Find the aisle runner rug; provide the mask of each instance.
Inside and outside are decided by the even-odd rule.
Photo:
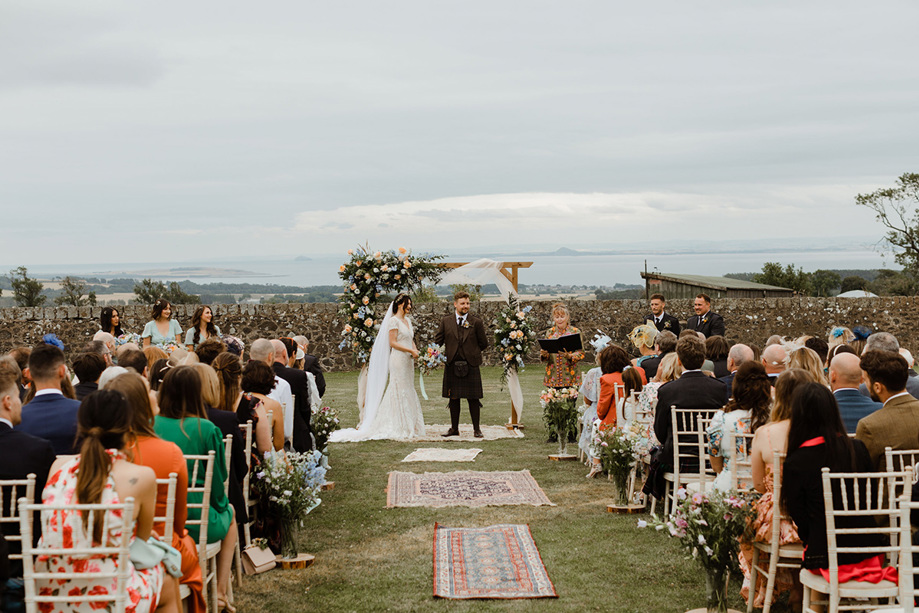
[[[434,545],[434,597],[454,599],[515,599],[557,597],[554,587],[547,573],[527,525],[497,525],[485,528],[449,528],[435,524]]]
[[[528,470],[521,471],[491,472],[461,471],[446,473],[431,472],[420,474],[394,471],[390,473],[387,490],[387,507],[434,507],[461,506],[474,507],[510,505],[555,506],[546,496]]]
[[[435,448],[418,448],[402,460],[402,462],[473,462],[478,454],[483,450],[475,448],[457,449]]]
[[[460,424],[459,429],[460,433],[459,436],[444,437],[442,435],[450,429],[450,424],[437,424],[433,425],[425,424],[426,435],[412,440],[426,442],[460,441],[465,442],[479,442],[487,440],[524,438],[522,431],[510,429],[503,426],[482,426],[480,427],[485,439],[474,438],[471,424]]]

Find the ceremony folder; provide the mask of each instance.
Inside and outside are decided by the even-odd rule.
[[[551,353],[558,353],[562,351],[574,352],[582,349],[581,334],[570,334],[552,339],[548,339],[544,338],[538,339],[541,349]]]

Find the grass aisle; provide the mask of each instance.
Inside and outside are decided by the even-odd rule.
[[[247,578],[236,599],[241,611],[513,611],[520,610],[555,611],[680,612],[704,605],[704,575],[695,561],[685,558],[675,541],[656,531],[636,529],[637,516],[618,516],[605,512],[612,486],[606,479],[585,480],[586,468],[578,462],[553,463],[546,459],[558,446],[546,444],[537,397],[543,385],[540,366],[531,366],[520,376],[527,404],[524,409],[525,438],[448,445],[484,449],[473,463],[400,463],[401,459],[418,447],[438,446],[442,443],[405,443],[378,441],[334,445],[331,451],[329,478],[337,487],[324,495],[322,504],[305,519],[301,550],[316,555],[316,563],[306,570],[275,571]],[[434,522],[453,527],[481,527],[502,523],[529,524],[545,565],[558,593],[559,599],[450,601],[433,598],[432,550]],[[414,508],[385,509],[387,476],[390,471],[426,472],[518,470],[528,469],[556,507]],[[337,409],[345,426],[353,426],[358,419],[355,404],[357,373],[327,373],[328,389],[324,401]],[[500,368],[484,368],[485,393],[482,425],[506,424],[510,405],[507,391],[500,388]],[[449,413],[439,395],[440,376],[433,376],[426,382],[430,400],[422,400],[426,423],[449,423]],[[733,608],[746,610],[733,582],[730,591]],[[469,423],[464,402],[462,422]]]

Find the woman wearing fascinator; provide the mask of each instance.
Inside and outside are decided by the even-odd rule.
[[[330,442],[345,442],[383,439],[406,440],[418,438],[426,434],[422,411],[414,385],[414,361],[419,355],[414,339],[414,331],[410,315],[412,308],[411,298],[406,294],[399,294],[393,301],[385,316],[372,349],[368,369],[368,377],[364,419],[360,427],[341,430],[332,433]]]

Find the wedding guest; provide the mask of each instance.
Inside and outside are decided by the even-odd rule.
[[[282,341],[276,339],[271,341],[275,361],[270,365],[275,374],[289,384],[293,400],[293,438],[292,443],[294,450],[302,452],[311,450],[313,446],[312,433],[310,426],[311,410],[308,380],[304,371],[290,368],[287,364],[288,360],[287,349]]]
[[[636,327],[629,333],[628,337],[632,344],[640,351],[640,356],[631,360],[632,366],[642,366],[649,359],[657,356],[656,348],[656,342],[659,331],[649,322]]]
[[[154,431],[155,415],[159,412],[155,394],[151,392],[145,379],[136,373],[130,372],[118,376],[108,384],[107,389],[118,391],[124,396],[131,408],[130,433],[134,440],[130,459],[135,464],[152,468],[157,479],[166,479],[174,472],[177,476],[177,484],[175,493],[174,520],[171,545],[180,552],[182,575],[179,581],[190,589],[190,598],[185,603],[189,612],[205,613],[206,607],[203,596],[203,579],[198,557],[197,544],[186,530],[188,473],[187,465],[181,450],[176,444],[159,438]],[[165,487],[157,486],[155,507],[157,516],[165,516],[168,492]],[[158,535],[164,535],[164,524],[158,523],[152,527]]]
[[[908,367],[906,362],[899,354],[886,351],[873,350],[865,352],[860,361],[860,366],[868,381],[868,387],[872,400],[882,403],[882,407],[859,420],[856,430],[856,438],[864,443],[876,470],[883,470],[885,463],[885,447],[890,447],[895,450],[914,449],[919,438],[919,400],[909,394],[906,389]]]
[[[726,402],[730,400],[732,389],[734,376],[741,365],[746,362],[754,361],[754,355],[753,351],[749,346],[742,344],[735,344],[729,350],[726,364],[729,374],[718,379],[726,385]]]
[[[118,354],[117,362],[119,366],[132,369],[139,374],[143,376],[147,376],[148,368],[148,359],[146,354],[142,351],[135,349],[129,349],[125,350],[123,345]]]
[[[799,368],[810,372],[814,377],[816,381],[827,386],[828,382],[823,366],[823,362],[815,351],[806,347],[801,347],[792,351],[788,355],[787,368]]]
[[[826,363],[829,349],[827,342],[822,339],[815,337],[810,337],[804,342],[804,346],[816,352],[822,364]]]
[[[149,346],[143,350],[146,360],[146,367],[147,371],[160,359],[169,359],[169,354],[158,346]]]
[[[121,336],[125,333],[120,324],[120,315],[118,310],[112,306],[107,306],[102,308],[100,316],[100,323],[101,331],[110,334],[116,338]]]
[[[153,391],[158,391],[158,390],[166,373],[171,367],[166,359],[160,359],[155,362],[148,372],[147,376],[150,386]]]
[[[186,332],[185,341],[185,346],[188,351],[196,351],[199,344],[205,340],[214,339],[218,339],[220,335],[220,329],[213,322],[213,313],[210,305],[201,305],[195,311],[192,318],[192,327]]]
[[[602,373],[599,357],[601,352],[611,343],[611,338],[606,335],[598,335],[590,343],[594,349],[595,355],[596,367],[589,370],[582,378],[582,383],[578,391],[579,397],[583,403],[585,408],[581,418],[581,434],[579,438],[579,448],[585,455],[588,465],[593,463],[593,457],[591,444],[593,439],[592,428],[595,420],[597,420],[597,405],[599,390],[599,379]]]
[[[774,334],[768,337],[766,341],[765,346],[767,348],[773,345],[780,345],[784,346],[786,344],[786,340],[782,335]]]
[[[57,455],[62,455],[75,453],[74,442],[77,429],[77,412],[80,405],[79,401],[65,397],[62,391],[62,386],[65,380],[69,383],[63,352],[55,346],[42,343],[32,349],[28,365],[32,381],[32,387],[35,391],[33,399],[22,409],[22,421],[16,428],[21,431],[50,441]]]
[[[776,379],[782,372],[786,370],[788,357],[786,350],[782,344],[773,344],[766,346],[762,353],[761,361],[765,369],[767,374],[772,380],[774,385]]]
[[[573,352],[562,351],[553,355],[541,349],[540,356],[541,360],[546,362],[546,373],[544,379],[544,386],[552,388],[579,387],[581,382],[581,374],[577,363],[585,357],[584,351],[580,349]],[[575,334],[581,335],[579,329],[570,325],[570,314],[565,304],[557,303],[552,307],[552,316],[555,324],[547,331],[545,338],[552,339]]]
[[[42,495],[45,505],[80,504],[114,505],[129,498],[134,498],[134,540],[145,541],[151,536],[157,491],[154,470],[131,463],[127,456],[131,439],[132,409],[121,392],[102,390],[88,396],[80,406],[78,435],[79,455],[61,457],[52,465],[48,482]],[[58,549],[84,548],[96,543],[112,548],[121,535],[121,528],[109,524],[106,532],[106,513],[97,512],[91,526],[77,509],[58,513],[42,513],[42,546]],[[129,594],[125,610],[131,613],[150,610],[179,611],[178,582],[159,564],[141,571],[128,559],[127,589]],[[108,579],[106,584],[97,586],[80,579],[68,577],[65,573],[73,573],[86,566],[86,553],[73,555],[37,556],[34,561],[36,573],[62,577],[61,579],[36,579],[38,594],[49,595],[55,593],[79,596],[110,593],[117,589],[117,578]],[[117,572],[120,556],[107,554],[93,556],[92,563],[107,572]],[[105,608],[106,604],[91,601],[78,605],[71,604],[63,609],[70,611]]]
[[[828,369],[831,362],[838,354],[847,353],[860,357],[851,346],[847,344],[839,344],[834,346],[828,351],[827,360],[825,364],[825,368]]]
[[[154,345],[165,345],[169,343],[181,344],[181,327],[176,320],[170,318],[172,314],[171,304],[166,299],[157,299],[152,309],[152,320],[147,323],[141,335],[144,348]]]
[[[869,351],[880,351],[895,355],[900,355],[899,351],[900,347],[898,340],[894,335],[884,332],[878,332],[867,337],[862,351],[859,351],[854,342],[849,345],[856,351],[857,355],[862,356]],[[919,378],[908,377],[905,386],[906,391],[915,398],[919,398]],[[870,391],[864,382],[859,386],[859,391],[866,396],[870,396]],[[908,367],[907,374],[910,372]]]
[[[829,349],[832,350],[835,346],[847,344],[855,340],[855,335],[849,328],[838,326],[831,329],[828,335],[827,341]]]
[[[706,358],[712,361],[714,376],[719,379],[729,375],[731,371],[727,368],[727,359],[731,348],[723,336],[717,335],[712,335],[705,340]]]
[[[326,388],[326,384],[322,368],[317,357],[309,353],[309,341],[305,336],[300,335],[292,337],[303,354],[303,359],[302,369],[313,374],[320,398],[322,398]]]
[[[678,338],[676,334],[668,330],[664,330],[658,334],[655,346],[655,351],[656,355],[646,359],[642,362],[641,367],[645,370],[647,378],[651,379],[655,376],[663,358],[667,355],[675,352]]]
[[[213,337],[198,344],[195,354],[200,362],[206,364],[210,365],[219,353],[227,352],[227,345],[222,342],[219,338]]]
[[[830,581],[826,521],[821,471],[826,466],[833,472],[870,472],[873,464],[867,449],[861,441],[847,436],[832,393],[823,385],[816,383],[805,383],[796,390],[793,397],[787,449],[788,453],[783,468],[781,503],[795,524],[804,547],[803,568]],[[859,581],[886,578],[876,555],[839,552],[838,581],[843,582],[860,575]],[[838,548],[880,545],[877,534],[842,533],[837,535]],[[850,515],[836,518],[836,528],[845,530],[871,527],[875,519],[867,515]],[[834,492],[834,500],[841,500],[841,492]],[[849,500],[855,499],[854,492],[848,491]]]
[[[21,372],[19,384],[20,399],[24,402],[29,390],[31,387],[31,379],[28,373],[28,363],[31,352],[31,348],[27,347],[16,347],[7,354],[15,360]]]
[[[206,455],[211,451],[215,452],[207,538],[208,543],[222,543],[217,557],[217,580],[218,610],[228,607],[227,593],[237,537],[237,530],[232,507],[229,503],[224,486],[227,474],[223,439],[219,428],[207,419],[202,398],[200,378],[195,369],[189,366],[179,366],[169,370],[159,391],[158,400],[160,411],[155,420],[154,431],[160,438],[176,443],[185,455]],[[198,540],[198,526],[193,525],[187,528],[193,539]],[[189,509],[190,519],[196,519],[200,511]],[[195,486],[203,485],[203,471],[199,471],[199,481]]]
[[[703,333],[687,329],[680,333],[679,338],[687,337],[699,339],[703,344],[703,349],[706,338]],[[714,376],[714,363],[705,356],[701,369],[704,373],[710,373]]]
[[[98,380],[98,390],[103,390],[112,381],[119,376],[126,373],[135,371],[119,366],[113,366],[105,369]]]
[[[234,336],[228,335],[223,335],[221,339],[227,347],[227,351],[235,355],[240,358],[242,358],[245,349],[245,345],[242,340]]]
[[[645,321],[652,323],[659,332],[669,331],[676,335],[680,335],[680,326],[679,319],[665,312],[666,304],[665,297],[659,293],[655,293],[650,296],[649,304],[651,313],[645,316]]]
[[[858,387],[862,380],[863,374],[860,365],[860,359],[852,353],[841,353],[832,359],[829,369],[829,376],[830,386],[838,405],[841,417],[848,433],[854,434],[859,420],[881,408],[881,404],[859,393]]]
[[[660,446],[660,442],[655,438],[653,426],[653,411],[657,403],[659,388],[664,384],[679,378],[682,373],[682,369],[675,353],[671,352],[664,356],[654,378],[642,387],[638,400],[637,411],[652,415],[652,421],[645,429],[642,435],[643,442],[639,449],[641,459],[647,463],[653,447]]]
[[[278,402],[282,408],[281,413],[274,411],[274,420],[283,422],[285,441],[289,442],[293,440],[295,416],[294,407],[290,384],[286,380],[282,379],[275,374],[274,378],[275,382],[274,386],[266,396]],[[275,350],[271,342],[266,339],[258,339],[251,345],[249,362],[256,361],[264,362],[272,370],[272,365],[275,361]]]
[[[725,330],[725,326],[723,318],[718,314],[711,311],[711,298],[702,292],[695,297],[693,305],[695,314],[688,319],[686,328],[703,333],[706,338],[715,335],[719,335],[724,336]]]
[[[92,340],[84,347],[83,352],[90,352],[99,353],[106,360],[107,366],[112,365],[114,354],[117,347],[115,337],[108,333],[100,330],[95,333]]]
[[[98,389],[98,381],[106,366],[105,360],[98,353],[85,353],[77,357],[73,364],[74,371],[80,382],[74,386],[75,395],[77,400],[81,400]]]
[[[260,456],[271,449],[280,450],[284,445],[284,426],[281,417],[283,410],[281,404],[269,395],[276,384],[276,378],[271,368],[262,362],[250,360],[242,370],[239,385],[242,395],[237,404],[236,410],[238,419],[242,422],[252,419],[255,430],[255,442]],[[229,358],[221,358],[217,361],[221,364],[229,362]],[[272,419],[268,420],[268,412],[272,412]],[[231,400],[226,397],[225,402]]]
[[[715,490],[726,491],[734,487],[730,475],[731,469],[730,464],[750,454],[751,449],[747,449],[743,438],[736,437],[733,449],[726,447],[726,432],[733,431],[735,435],[754,433],[763,425],[769,421],[770,406],[772,402],[772,389],[770,381],[762,365],[755,362],[747,362],[739,368],[733,381],[732,398],[724,408],[715,412],[707,429],[711,466],[717,474],[713,484]]]
[[[643,378],[647,377],[641,373],[637,367],[628,368],[622,373],[623,389],[623,395],[618,400],[616,404],[616,422],[618,427],[629,429],[635,420],[635,415],[638,407],[637,396],[643,388]]]

